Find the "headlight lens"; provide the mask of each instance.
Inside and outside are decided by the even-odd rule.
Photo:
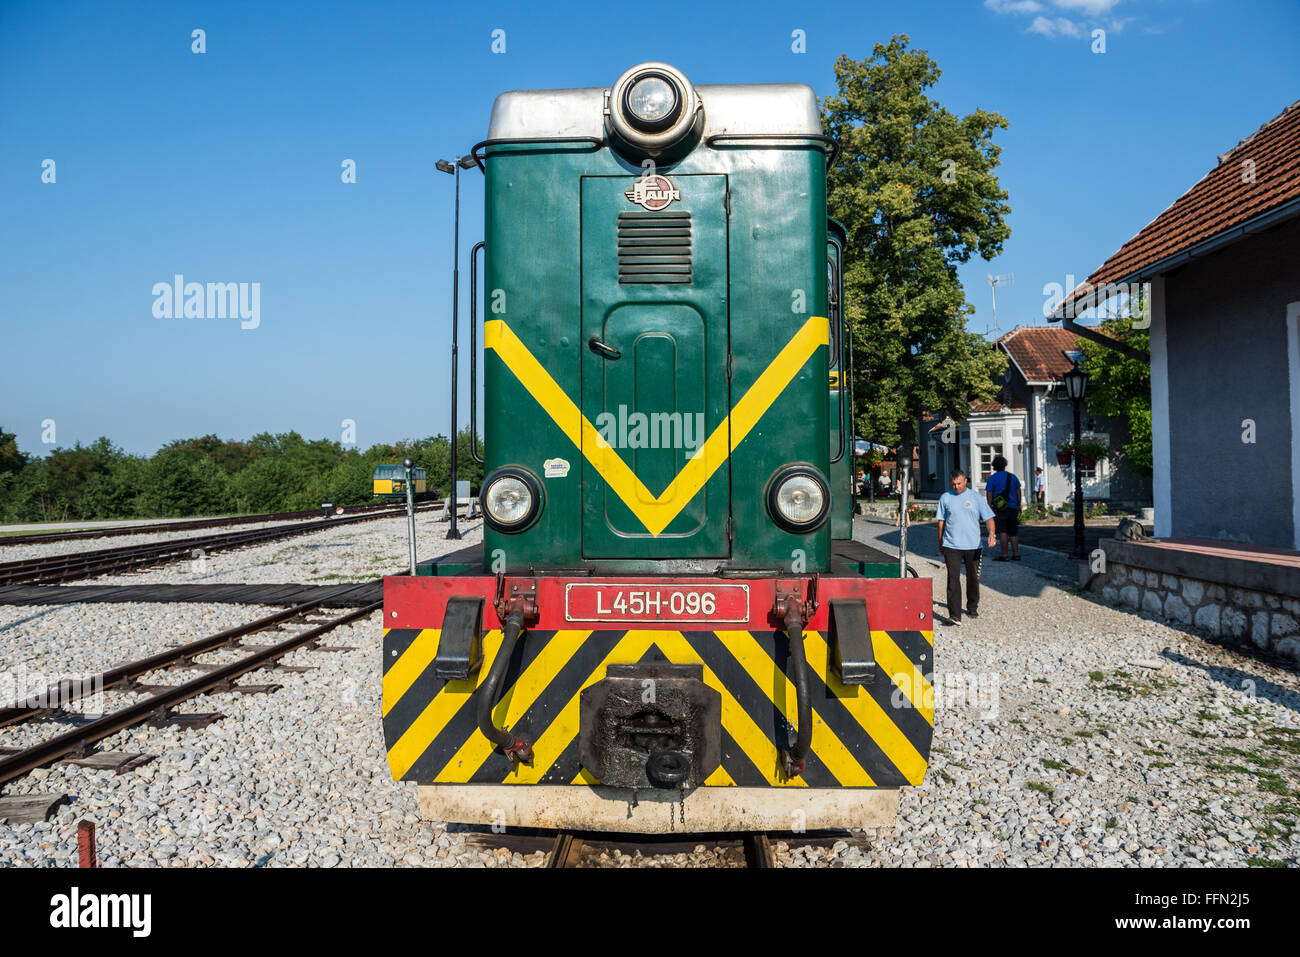
[[[522,469],[512,467],[498,473],[486,481],[482,495],[482,503],[488,522],[500,531],[518,531],[530,524],[540,509],[540,491],[537,483],[531,474]]]
[[[487,510],[500,524],[515,524],[522,520],[531,510],[533,502],[532,493],[522,481],[513,477],[505,477],[495,481],[488,491]]]
[[[628,103],[631,113],[639,120],[647,124],[657,124],[673,115],[678,98],[675,87],[667,80],[654,74],[639,80],[631,86],[628,95]]]
[[[786,519],[797,524],[806,524],[815,519],[822,509],[824,498],[822,491],[810,477],[800,475],[790,478],[783,482],[778,490],[777,501],[779,510]]]
[[[781,525],[791,531],[808,531],[822,524],[829,510],[829,490],[824,480],[811,467],[796,467],[785,470],[774,479],[769,496],[769,508],[774,519]]]

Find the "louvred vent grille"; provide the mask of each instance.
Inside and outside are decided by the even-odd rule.
[[[620,284],[688,284],[692,282],[692,232],[690,212],[677,210],[660,212],[620,212],[618,226],[618,272]]]

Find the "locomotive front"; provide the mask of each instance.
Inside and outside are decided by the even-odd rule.
[[[827,244],[826,179],[830,149],[811,88],[800,85],[695,86],[671,65],[650,62],[630,69],[609,88],[507,92],[494,105],[488,140],[475,149],[486,176],[484,306],[486,474],[482,486],[484,542],[385,581],[383,714],[393,778],[419,784],[422,815],[440,821],[649,832],[861,827],[892,822],[899,787],[922,782],[933,726],[930,582],[897,577],[897,563],[833,533],[853,503],[838,479],[851,433],[838,290],[837,234]]]

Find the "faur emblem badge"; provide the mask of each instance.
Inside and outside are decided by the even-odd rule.
[[[651,175],[637,179],[632,188],[623,194],[628,200],[650,211],[658,211],[666,208],[675,200],[681,200],[681,194],[666,177],[659,175]]]

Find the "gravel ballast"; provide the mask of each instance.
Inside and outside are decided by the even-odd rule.
[[[826,846],[795,848],[774,838],[778,861],[787,866],[1186,866],[1296,863],[1300,681],[1294,671],[1214,645],[1170,624],[1108,607],[1019,563],[985,563],[981,617],[934,630],[938,691],[934,755],[923,786],[903,790],[897,826]],[[4,787],[5,794],[67,792],[71,802],[43,824],[0,825],[0,865],[72,865],[76,859],[76,820],[96,821],[101,862],[110,866],[541,866],[545,855],[481,847],[468,828],[419,821],[414,786],[392,782],[385,760],[380,719],[380,615],[328,633],[323,643],[355,647],[344,653],[294,652],[284,662],[315,670],[252,672],[245,684],[280,683],[272,695],[212,694],[185,704],[180,711],[222,711],[227,717],[202,730],[128,728],[100,746],[158,755],[155,761],[121,775],[69,765],[41,769]],[[6,670],[57,671],[106,666],[269,613],[263,606],[111,605],[0,608],[0,639]],[[384,520],[210,558],[213,581],[360,581],[405,564],[405,522]],[[723,861],[715,848],[701,844],[694,853],[659,859],[613,854],[592,861],[611,866],[708,866]],[[421,515],[421,559],[459,547],[482,535],[476,521],[465,542],[446,542],[446,525]],[[0,730],[0,746],[16,747],[49,736],[56,725],[20,725]],[[195,581],[181,565],[107,580]],[[918,555],[912,563],[943,595],[943,570]],[[859,538],[888,541],[893,526],[859,521]],[[197,673],[176,671],[156,679],[175,684]]]

